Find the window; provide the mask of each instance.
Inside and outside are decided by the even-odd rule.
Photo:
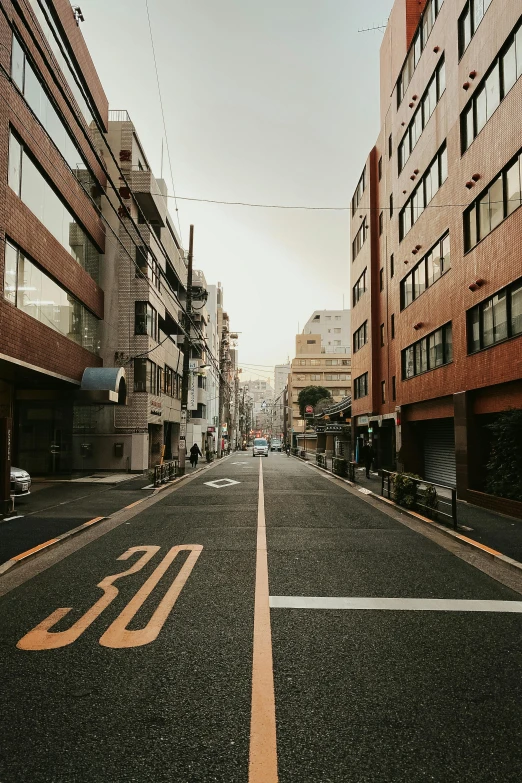
[[[325,380],[328,381],[338,381],[339,379],[339,375],[337,374],[326,374],[325,376]]]
[[[406,202],[399,215],[399,241],[402,241],[411,228],[418,219],[444,182],[448,175],[446,142],[444,142],[433,161],[427,169],[421,180],[412,194]]]
[[[181,377],[177,375],[173,369],[166,365],[165,364],[163,376],[163,386],[162,390],[165,395],[178,399],[181,391]]]
[[[442,55],[414,114],[398,146],[398,172],[400,174],[411,154],[445,90],[446,83],[445,74],[445,64],[444,55]]]
[[[378,178],[380,182],[382,178],[382,156],[380,156],[378,162]]]
[[[365,242],[367,235],[367,223],[365,218],[354,239],[352,243],[352,262],[354,261],[361,249]]]
[[[379,272],[379,281],[380,291],[383,291],[384,289],[384,268],[381,268]]]
[[[503,289],[491,297],[469,310],[467,314],[468,348],[468,353],[473,353],[496,344],[505,340],[522,334],[522,278],[518,281]]]
[[[158,315],[156,310],[147,302],[136,302],[135,303],[135,335],[148,335],[158,341]]]
[[[69,210],[27,153],[25,147],[11,131],[9,139],[9,155],[8,178],[9,185],[46,228],[94,280],[98,281],[99,265],[99,253],[94,244]]]
[[[476,199],[464,213],[464,230],[465,252],[471,250],[479,241],[483,239],[520,206],[521,202],[521,179],[522,153],[519,153]]]
[[[98,319],[77,300],[28,258],[19,248],[9,241],[5,241],[4,298],[23,312],[95,354],[99,352]]]
[[[340,315],[336,315],[335,318],[336,321],[341,321],[342,317]]]
[[[357,304],[361,297],[366,291],[366,269],[365,269],[353,288],[353,296],[352,298],[354,307]]]
[[[397,82],[397,107],[399,107],[403,100],[408,86],[422,54],[436,19],[445,0],[427,0],[418,28],[411,45]]]
[[[392,376],[392,400],[395,401],[396,399],[396,376]]]
[[[390,194],[389,199],[389,213],[390,221],[393,216],[393,194]]]
[[[83,187],[90,192],[97,184],[93,174],[89,170],[82,154],[63,122],[52,101],[37,76],[35,71],[15,35],[13,35],[12,44],[11,75],[30,107],[73,173],[80,181]]]
[[[158,372],[158,368],[156,364],[148,359],[140,358],[134,359],[134,392],[147,392],[151,394],[156,394],[161,391],[158,387],[158,381],[161,380],[161,376]]]
[[[522,20],[521,18],[507,39],[485,75],[476,88],[472,97],[461,114],[461,150],[463,154],[468,148],[498,107],[500,103],[511,89],[522,73]]]
[[[316,345],[317,340],[307,340],[307,345]]]
[[[311,374],[310,376],[310,380],[313,381],[318,381],[322,380],[322,374]]]
[[[340,334],[342,330],[340,329],[342,328],[334,328],[334,330],[333,330],[335,334]]]
[[[297,364],[301,366],[305,366],[307,362],[306,361],[305,359],[302,359],[298,360]]]
[[[437,243],[419,262],[405,278],[401,282],[401,310],[408,306],[414,300],[420,296],[426,289],[432,285],[446,272],[451,268],[451,260],[449,234],[448,232]]]
[[[380,342],[382,348],[385,344],[385,326],[383,322],[380,326]]]
[[[384,223],[383,212],[381,211],[379,215],[379,235],[382,235],[383,231]]]
[[[334,346],[341,346],[341,340],[334,340],[333,342]]]
[[[362,173],[357,186],[353,197],[352,198],[352,216],[354,215],[357,208],[361,200],[366,187],[366,166],[365,166]]]
[[[392,253],[390,257],[390,278],[393,278],[394,276],[394,254]]]
[[[321,366],[321,360],[319,359],[311,359],[310,361],[310,365],[313,366]]]
[[[402,379],[409,379],[449,363],[453,361],[452,323],[449,322],[402,351]]]
[[[386,404],[386,384],[384,379],[382,382],[381,380],[381,400],[382,404]]]
[[[368,371],[360,376],[354,379],[354,398],[359,399],[364,397],[368,395]]]
[[[492,0],[468,0],[460,17],[458,23],[459,51],[459,57],[461,57],[469,44]]]
[[[391,339],[395,339],[395,316],[396,315],[392,314],[390,320]]]
[[[388,156],[390,159],[392,158],[393,148],[392,134],[390,134],[388,138]]]
[[[367,342],[367,320],[353,333],[353,351],[354,353],[361,349]]]
[[[64,41],[54,23],[52,16],[44,7],[41,0],[29,0],[32,9],[48,42],[53,54],[57,61],[64,75],[68,85],[88,126],[94,118],[82,91],[79,85],[82,80],[75,67],[69,58],[65,53],[68,52],[68,42]]]

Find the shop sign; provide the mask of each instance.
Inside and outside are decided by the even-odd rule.
[[[215,428],[214,426],[210,426],[208,427],[207,428],[207,433],[213,433],[215,432]]]
[[[199,359],[189,359],[189,371],[192,372],[197,371],[199,368]]]
[[[151,407],[150,409],[150,413],[151,415],[160,416],[162,415],[162,403],[160,400],[156,400],[152,399],[150,403]]]
[[[357,425],[360,426],[364,426],[368,425],[369,421],[369,417],[368,415],[364,415],[362,416],[358,416],[357,419]]]

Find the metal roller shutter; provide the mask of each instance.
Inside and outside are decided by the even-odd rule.
[[[427,480],[455,487],[456,481],[454,419],[438,419],[424,425],[424,475]]]

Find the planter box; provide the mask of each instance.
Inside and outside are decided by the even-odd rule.
[[[478,506],[510,516],[522,519],[522,502],[484,493],[474,490],[468,489],[466,492],[466,500]]]

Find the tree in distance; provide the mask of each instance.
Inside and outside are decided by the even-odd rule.
[[[304,388],[299,392],[298,399],[299,408],[301,417],[304,417],[305,413],[305,409],[307,405],[310,405],[315,408],[315,407],[320,400],[327,400],[331,403],[333,399],[329,391],[325,387],[312,385]]]

